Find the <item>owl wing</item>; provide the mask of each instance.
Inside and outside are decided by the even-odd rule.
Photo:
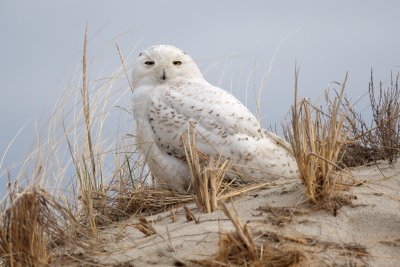
[[[148,118],[156,140],[159,144],[161,150],[171,155],[178,157],[184,157],[184,152],[180,140],[180,134],[187,133],[189,123],[195,124],[199,135],[198,140],[198,146],[206,153],[212,154],[221,153],[226,149],[228,145],[242,141],[245,145],[243,149],[246,149],[246,141],[267,138],[262,129],[258,121],[250,111],[239,101],[231,94],[220,88],[211,85],[204,81],[198,82],[189,82],[171,83],[167,86],[160,86],[154,89],[154,94],[149,98],[148,107]]]

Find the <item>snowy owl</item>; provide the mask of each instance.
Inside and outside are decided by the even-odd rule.
[[[136,141],[149,168],[158,185],[163,188],[184,192],[190,188],[191,180],[188,165],[185,159],[185,153],[181,140],[181,135],[187,133],[189,124],[196,125],[196,140],[197,148],[204,154],[214,157],[221,155],[232,162],[239,170],[245,174],[243,180],[247,182],[261,179],[266,180],[272,180],[283,177],[296,177],[298,172],[296,162],[292,155],[288,144],[277,136],[264,130],[257,119],[243,104],[227,91],[209,84],[204,78],[198,67],[191,57],[181,50],[175,47],[167,45],[158,45],[149,48],[140,53],[134,65],[132,77],[133,99],[133,112],[136,125]]]

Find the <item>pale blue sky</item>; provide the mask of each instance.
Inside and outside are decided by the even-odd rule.
[[[138,43],[137,52],[153,44],[172,44],[186,51],[203,66],[211,66],[215,61],[219,63],[205,75],[211,83],[216,83],[227,64],[227,72],[221,86],[228,88],[241,72],[244,80],[256,65],[256,80],[260,79],[267,68],[277,47],[281,43],[279,51],[276,55],[270,76],[265,86],[264,105],[265,125],[279,123],[289,109],[292,99],[295,61],[300,67],[301,95],[315,99],[331,81],[342,81],[346,71],[349,71],[348,93],[353,99],[367,92],[370,68],[374,68],[377,80],[388,80],[391,70],[398,71],[400,63],[400,1],[252,1],[175,1],[143,1],[55,0],[41,1],[0,0],[0,82],[1,86],[0,109],[0,155],[2,155],[6,145],[22,125],[29,123],[10,151],[5,165],[23,158],[33,141],[33,122],[36,117],[42,124],[50,116],[49,111],[67,83],[73,70],[80,63],[84,27],[89,24],[89,55],[94,56],[96,51],[102,50],[96,61],[96,67],[104,73],[110,72],[118,66],[119,59],[114,46],[116,36],[123,34],[118,40],[122,50],[127,53]],[[248,102],[250,110],[254,111],[254,100]]]

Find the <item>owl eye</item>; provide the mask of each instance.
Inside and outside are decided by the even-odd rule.
[[[180,65],[183,63],[180,61],[173,61],[173,65]]]
[[[155,62],[153,61],[145,61],[144,63],[147,65],[154,65]]]

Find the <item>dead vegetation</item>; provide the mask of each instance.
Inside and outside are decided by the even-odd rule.
[[[305,266],[305,257],[301,251],[293,249],[281,249],[271,246],[268,242],[261,245],[257,245],[250,230],[246,224],[242,224],[235,208],[233,205],[230,209],[223,203],[223,210],[225,214],[230,220],[235,228],[234,232],[220,234],[219,249],[218,253],[214,256],[208,259],[193,262],[202,266],[277,266]]]
[[[262,237],[272,244],[286,244],[290,243],[294,246],[309,252],[313,252],[317,250],[321,251],[322,250],[332,249],[339,252],[341,254],[347,255],[351,254],[357,257],[366,257],[370,254],[367,251],[366,247],[358,244],[350,243],[341,244],[334,242],[326,241],[322,241],[318,239],[299,235],[299,236],[292,235],[294,236],[285,235],[277,233],[271,231],[261,232],[260,235]]]
[[[106,110],[108,101],[116,101],[112,96],[111,91],[121,75],[121,70],[118,70],[97,87],[94,94],[90,95],[89,86],[94,83],[88,81],[87,60],[87,32],[85,32],[82,65],[78,75],[77,88],[71,87],[72,92],[66,90],[56,104],[53,114],[48,123],[48,129],[44,133],[47,139],[43,142],[40,132],[36,139],[36,146],[33,151],[19,167],[17,180],[29,180],[30,184],[22,188],[10,187],[6,193],[9,198],[0,202],[0,266],[46,266],[76,260],[81,264],[85,263],[89,255],[101,251],[104,244],[98,234],[100,230],[114,222],[124,219],[136,212],[144,214],[169,207],[175,203],[185,203],[194,199],[191,195],[189,198],[173,196],[168,192],[153,190],[149,186],[139,190],[131,184],[139,168],[143,168],[140,163],[134,161],[135,151],[122,140],[113,140],[111,145],[118,147],[110,149],[102,135],[102,131],[106,124],[106,119],[112,112]],[[115,170],[110,172],[106,164],[111,162],[115,161]],[[122,177],[119,181],[119,187],[114,187],[113,180]],[[109,186],[105,186],[104,179],[112,177]]]
[[[193,221],[197,224],[201,222],[199,220],[190,210],[190,209],[185,206],[184,207],[186,220],[189,222],[189,221]]]
[[[298,72],[296,69],[295,78],[295,98],[291,113],[291,123],[285,126],[285,136],[292,146],[299,169],[300,177],[306,188],[306,193],[312,203],[330,209],[335,216],[340,206],[351,204],[351,196],[345,196],[337,193],[338,181],[342,176],[338,173],[345,168],[358,166],[384,159],[391,164],[397,160],[399,154],[400,138],[400,91],[398,85],[398,74],[394,80],[392,75],[387,89],[383,89],[383,82],[379,86],[379,94],[375,92],[372,72],[368,91],[373,120],[369,128],[360,112],[358,113],[344,95],[344,91],[347,79],[347,73],[341,88],[333,99],[326,92],[325,111],[321,108],[317,108],[306,99],[298,100],[297,91]],[[347,185],[341,184],[339,188],[345,188]]]
[[[50,266],[55,259],[61,255],[66,255],[75,251],[89,251],[98,247],[94,241],[90,238],[89,229],[82,227],[76,219],[76,216],[68,209],[61,205],[57,199],[42,189],[30,189],[19,192],[17,187],[9,190],[9,206],[4,212],[1,217],[0,238],[0,261],[6,266]]]
[[[236,179],[226,179],[227,174],[234,176],[246,175],[234,169],[236,167],[221,156],[215,158],[205,155],[197,149],[196,140],[196,129],[194,125],[190,125],[187,134],[181,136],[181,140],[186,153],[186,161],[188,162],[195,199],[198,207],[204,212],[209,213],[218,209],[218,203],[229,198],[240,195],[246,192],[262,188],[276,185],[278,182],[264,182],[244,184],[236,183]]]
[[[141,217],[140,219],[139,217],[139,223],[136,224],[135,227],[136,228],[140,231],[147,236],[153,235],[157,233],[153,226],[152,226],[151,222],[148,221],[145,217]]]
[[[128,218],[134,215],[140,216],[143,215],[149,215],[166,211],[169,209],[182,206],[188,203],[194,202],[195,196],[188,194],[180,194],[172,191],[156,188],[149,186],[143,186],[136,189],[132,188],[123,193],[119,192],[115,192],[115,193],[106,187],[106,193],[100,198],[105,200],[96,204],[94,208],[97,213],[96,220],[99,226],[107,226],[111,224]]]
[[[353,122],[349,124],[350,134],[349,138],[350,142],[344,148],[341,156],[343,165],[347,167],[353,167],[377,162],[379,160],[386,160],[391,164],[395,162],[399,156],[400,146],[400,92],[398,83],[399,75],[398,73],[395,78],[391,72],[390,79],[386,88],[384,88],[386,83],[380,82],[378,91],[375,87],[374,79],[372,69],[368,87],[369,105],[372,116],[372,121],[368,124],[363,111],[356,111],[354,106],[351,106],[347,100],[345,101],[349,109],[349,116],[353,117]]]
[[[192,180],[192,185],[194,189],[197,203],[202,210],[206,212],[212,212],[216,210],[222,193],[226,190],[226,183],[224,183],[224,178],[229,166],[229,161],[222,158],[221,156],[217,159],[205,156],[197,149],[196,142],[196,133],[195,126],[189,125],[188,134],[180,136],[183,144]]]
[[[395,162],[400,153],[400,100],[399,77],[398,73],[395,79],[392,73],[388,88],[384,90],[382,81],[379,84],[379,91],[378,95],[375,91],[372,70],[371,73],[371,80],[369,84],[369,94],[373,117],[373,120],[376,126],[373,134],[375,138],[370,137],[370,142],[372,147],[376,148],[380,156],[385,159],[391,164]]]
[[[293,217],[297,215],[301,215],[305,213],[306,213],[306,211],[302,211],[295,208],[281,207],[274,207],[267,205],[262,207],[257,208],[258,211],[264,212],[268,214],[268,218],[272,225],[280,226],[281,227],[285,226],[292,221]]]
[[[5,213],[0,230],[0,252],[2,260],[5,266],[49,266],[51,260],[52,254],[51,250],[47,248],[48,239],[47,232],[51,226],[55,226],[46,204],[48,199],[36,192],[28,192],[15,199],[12,199],[13,204]]]
[[[285,126],[285,136],[292,146],[297,163],[301,180],[305,187],[306,193],[311,202],[318,205],[331,203],[336,181],[335,171],[337,171],[339,155],[343,146],[347,141],[348,131],[345,127],[347,116],[347,112],[341,109],[341,105],[344,93],[345,86],[347,79],[347,74],[342,84],[340,92],[332,102],[327,95],[326,105],[328,110],[325,117],[321,110],[313,107],[308,100],[304,99],[299,102],[298,97],[298,72],[296,69],[295,78],[295,97],[291,112],[291,124]]]
[[[395,247],[400,248],[400,238],[394,238],[396,239],[381,241],[381,243],[386,245]]]
[[[345,256],[345,258],[355,264],[363,263],[369,254],[365,246],[354,243],[340,243],[322,240],[318,237],[311,237],[297,234],[284,234],[273,231],[265,231],[256,230],[252,233],[248,225],[241,222],[234,206],[228,208],[224,203],[221,208],[234,226],[235,231],[220,233],[218,253],[210,257],[203,260],[194,260],[191,262],[203,266],[330,266],[335,263],[335,259],[329,259],[317,256],[318,253],[329,251],[341,257]],[[287,209],[277,208],[278,212],[289,213]],[[256,240],[253,235],[257,236]]]
[[[64,204],[58,199],[42,189],[27,189],[19,193],[10,189],[8,194],[10,199],[6,209],[0,220],[0,262],[6,266],[49,266],[55,264],[76,262],[88,264],[91,262],[90,255],[94,255],[103,249],[106,245],[103,240],[93,235],[91,226],[86,220],[86,215],[75,211],[68,204]],[[108,202],[109,206],[96,204],[96,198],[93,202],[96,215],[96,225],[99,232],[113,223],[129,217],[135,215],[139,218],[139,222],[133,226],[148,236],[157,234],[150,221],[142,216],[164,211],[169,207],[182,205],[195,200],[193,195],[177,195],[172,191],[144,188],[130,195],[125,196],[124,200],[118,199],[118,204]],[[102,199],[109,199],[106,194]],[[123,204],[124,210],[118,209]]]

